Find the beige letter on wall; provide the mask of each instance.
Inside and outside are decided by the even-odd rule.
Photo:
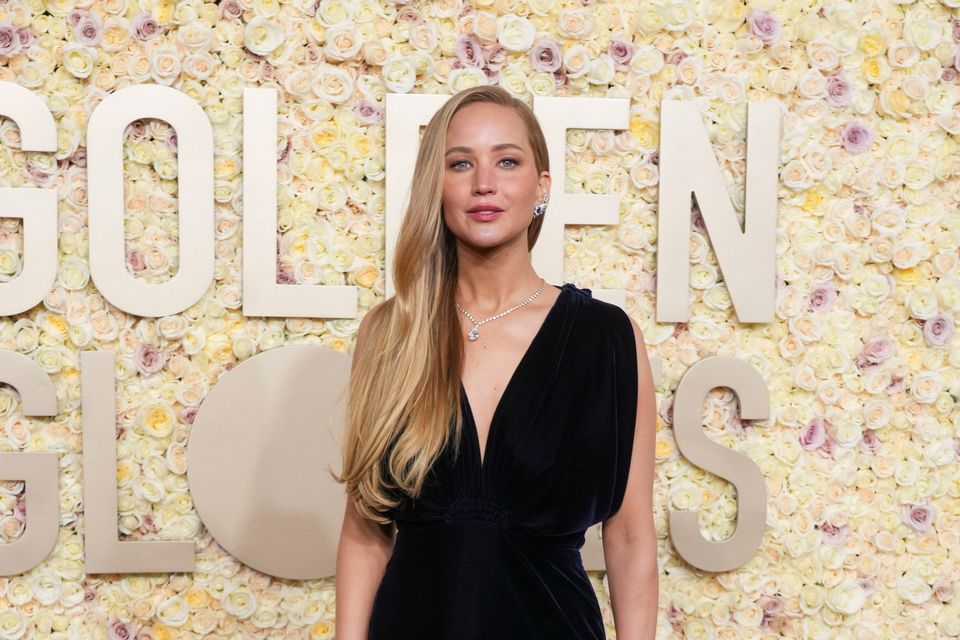
[[[28,311],[40,302],[51,288],[56,278],[57,260],[57,189],[19,188],[2,187],[0,191],[0,217],[19,218],[23,220],[24,249],[22,271],[12,281],[0,283],[0,315],[12,315]],[[56,125],[50,111],[39,97],[27,89],[11,82],[0,81],[0,116],[9,118],[19,126],[22,151],[57,152],[57,136]]]
[[[536,96],[533,107],[547,142],[550,161],[551,187],[550,200],[538,240],[532,251],[533,266],[548,282],[563,282],[564,234],[566,225],[581,224],[614,225],[619,223],[620,195],[571,193],[566,193],[566,137],[568,129],[626,129],[629,125],[629,98],[547,97]],[[591,288],[593,297],[624,307],[626,302],[624,290]]]
[[[243,316],[250,316],[333,318],[355,318],[357,314],[357,286],[346,285],[277,284],[277,94],[274,88],[249,88],[244,88],[243,123]]]
[[[698,511],[670,511],[669,522],[671,539],[679,554],[689,563],[705,571],[721,572],[733,570],[748,562],[760,546],[766,523],[766,488],[764,476],[753,460],[710,439],[702,430],[703,400],[711,389],[721,386],[730,388],[738,395],[742,419],[761,420],[769,417],[769,396],[764,380],[748,363],[734,357],[714,356],[698,361],[684,375],[676,391],[673,411],[675,436],[679,450],[691,463],[732,483],[737,491],[738,508],[736,529],[731,538],[718,542],[704,540],[698,528]]]
[[[80,356],[82,419],[84,516],[85,522],[85,569],[87,573],[189,572],[194,570],[194,541],[118,541],[118,526],[116,443],[116,416],[114,408],[114,375],[115,367],[112,352],[82,351]]]
[[[25,482],[25,498],[27,510],[27,521],[22,536],[16,541],[0,545],[0,575],[9,576],[27,572],[45,559],[54,548],[57,540],[59,523],[59,501],[58,454],[54,452],[2,452],[0,456],[0,480],[16,480]],[[16,389],[21,397],[21,410],[24,416],[55,416],[57,412],[57,399],[55,389],[48,375],[29,357],[12,351],[0,350],[0,380]]]
[[[212,128],[202,109],[185,94],[169,87],[144,84],[125,87],[108,96],[96,108],[90,117],[88,129],[89,233],[89,255],[91,276],[102,295],[115,306],[133,315],[155,317],[179,313],[200,300],[212,284],[214,277],[213,149]],[[174,277],[165,283],[155,284],[136,279],[126,268],[123,228],[125,206],[123,178],[123,134],[127,124],[137,118],[159,118],[171,124],[176,129],[178,142],[179,268]]]
[[[657,259],[657,322],[687,321],[690,264],[689,241],[691,218],[691,192],[695,196],[740,322],[772,322],[775,301],[776,245],[780,102],[749,103],[746,161],[745,229],[741,230],[696,103],[691,101],[664,100],[661,104],[659,223]]]
[[[342,426],[342,404],[350,369],[350,356],[319,346],[291,346],[266,351],[247,359],[221,378],[205,398],[193,422],[187,447],[187,472],[190,491],[199,515],[212,536],[237,559],[262,573],[289,579],[314,579],[334,575],[342,512],[347,502],[343,489],[327,472],[332,468],[340,473],[340,441]]]

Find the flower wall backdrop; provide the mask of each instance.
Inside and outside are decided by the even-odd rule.
[[[184,445],[199,403],[222,374],[250,355],[285,345],[312,343],[349,353],[360,320],[246,319],[240,309],[242,87],[269,86],[279,89],[278,281],[357,285],[361,313],[383,299],[384,97],[386,92],[448,94],[478,83],[498,83],[529,102],[534,95],[631,97],[631,124],[627,131],[569,131],[566,167],[571,191],[622,195],[620,225],[567,227],[565,281],[627,290],[628,312],[642,325],[651,355],[664,359],[657,438],[657,527],[661,547],[660,638],[927,638],[960,636],[960,351],[953,327],[960,307],[958,185],[960,1],[745,2],[510,0],[391,2],[381,0],[135,1],[3,0],[0,4],[0,79],[27,87],[43,98],[58,122],[57,153],[22,153],[17,128],[6,118],[0,124],[0,185],[56,188],[60,197],[58,282],[38,308],[0,320],[0,347],[31,356],[55,380],[61,413],[51,419],[25,419],[16,393],[0,385],[0,451],[59,451],[61,525],[56,550],[29,573],[0,580],[0,638],[332,638],[334,580],[287,581],[260,574],[231,558],[202,527],[187,490]],[[129,316],[104,301],[90,282],[87,255],[85,131],[88,116],[104,96],[130,84],[170,85],[196,99],[215,127],[216,282],[202,301],[182,314],[156,319]],[[697,100],[734,204],[743,215],[746,101],[776,99],[783,103],[775,322],[739,325],[698,212],[694,213],[689,323],[665,325],[654,323],[658,168],[658,106],[663,99]],[[667,509],[699,508],[704,536],[718,540],[733,532],[736,503],[731,485],[684,462],[671,435],[672,393],[681,374],[697,359],[719,354],[746,358],[767,379],[772,417],[764,424],[739,421],[736,397],[725,388],[712,391],[703,411],[706,433],[754,459],[767,478],[768,530],[755,559],[734,572],[710,575],[688,566],[669,546]],[[119,529],[126,539],[194,539],[198,545],[195,574],[84,575],[78,353],[91,348],[116,353]],[[124,143],[127,269],[149,282],[163,282],[177,272],[177,135],[163,121],[145,120],[129,125]],[[0,483],[0,543],[16,540],[25,530],[24,482]],[[10,281],[23,268],[21,221],[0,220],[0,281]],[[613,637],[613,620],[603,574],[590,573]]]

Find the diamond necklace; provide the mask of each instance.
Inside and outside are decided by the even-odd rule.
[[[473,324],[473,328],[468,332],[467,336],[470,341],[474,341],[478,339],[479,335],[479,326],[490,321],[504,316],[518,308],[529,303],[542,292],[545,284],[545,280],[541,278],[541,282],[540,286],[534,294],[522,302],[504,311],[481,321],[478,321],[458,303],[456,303],[456,308],[468,317]]]

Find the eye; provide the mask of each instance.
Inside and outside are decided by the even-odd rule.
[[[453,162],[448,165],[450,169],[459,169],[460,165],[469,162],[465,160],[459,160]],[[519,165],[519,161],[513,158],[509,157],[501,160],[501,162],[508,162],[513,163],[507,166],[511,167]]]

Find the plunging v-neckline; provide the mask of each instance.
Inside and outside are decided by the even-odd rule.
[[[461,395],[465,403],[466,413],[469,417],[471,429],[478,456],[479,456],[478,464],[481,475],[489,458],[489,452],[495,429],[504,401],[514,385],[515,381],[545,332],[546,328],[560,306],[561,298],[569,291],[566,284],[560,287],[549,285],[561,290],[515,368],[503,390],[494,409],[487,431],[486,440],[481,450],[479,431],[468,395],[462,381],[460,385]]]

